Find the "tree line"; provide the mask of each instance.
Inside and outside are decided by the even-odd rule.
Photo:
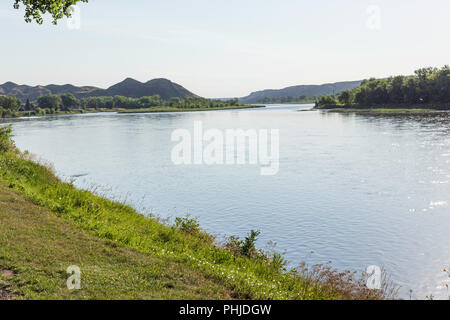
[[[146,96],[139,98],[133,98],[121,96],[115,96],[93,97],[85,98],[80,101],[80,106],[84,109],[97,109],[101,108],[110,109],[116,108],[125,109],[134,109],[158,107],[190,108],[216,108],[234,106],[238,106],[239,104],[238,99],[221,100],[209,99],[198,97],[192,97],[184,98],[173,97],[167,100],[163,99],[158,95],[154,95],[152,96]]]
[[[133,98],[121,96],[110,96],[90,97],[78,99],[72,94],[67,93],[58,95],[45,95],[38,98],[37,101],[31,102],[28,98],[23,105],[21,100],[15,97],[7,96],[0,96],[0,117],[13,117],[19,112],[24,112],[29,115],[39,115],[52,114],[61,112],[80,111],[90,109],[136,109],[158,107],[189,108],[216,108],[238,106],[239,104],[238,99],[221,100],[209,99],[197,97],[190,97],[185,99],[174,97],[167,100],[163,99],[158,95],[146,96],[139,98]]]
[[[0,96],[0,117],[12,117],[14,116],[16,111],[20,108],[22,104],[21,100],[15,97],[5,96]]]
[[[363,81],[360,86],[352,90],[346,90],[341,92],[337,95],[329,95],[320,97],[316,102],[316,107],[327,107],[354,106],[367,107],[381,105],[390,105],[431,106],[446,106],[450,107],[450,67],[447,65],[439,69],[430,67],[416,70],[413,76],[396,76],[385,79],[377,79],[373,78]]]

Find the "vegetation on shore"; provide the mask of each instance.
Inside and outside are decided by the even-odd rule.
[[[259,233],[253,230],[244,240],[233,237],[220,246],[211,235],[201,230],[197,221],[189,217],[179,218],[171,226],[160,223],[155,217],[147,217],[138,213],[129,206],[102,198],[88,191],[79,190],[70,182],[61,182],[49,167],[34,162],[30,154],[16,149],[10,137],[11,127],[0,127],[0,270],[0,290],[3,296],[22,298],[182,298],[295,299],[380,299],[392,297],[395,292],[388,290],[373,291],[366,288],[364,278],[358,279],[353,272],[336,272],[329,266],[318,266],[308,271],[303,264],[300,268],[288,270],[284,258],[277,253],[269,253],[256,249],[255,242]],[[68,264],[80,266],[84,280],[82,290],[68,292],[66,286]]]
[[[109,112],[132,113],[167,112],[200,111],[219,110],[253,108],[261,106],[240,105],[238,99],[222,100],[216,100],[194,97],[187,98],[183,99],[179,98],[172,98],[168,100],[161,99],[159,95],[137,98],[130,98],[121,96],[105,97],[93,97],[78,99],[69,93],[58,95],[47,95],[40,97],[35,103],[28,100],[23,105],[19,98],[7,96],[0,96],[0,117],[4,118],[8,118],[32,116],[40,116],[62,114],[71,114],[91,112]]]
[[[340,108],[367,109],[371,108],[396,109],[427,109],[450,110],[450,67],[446,65],[440,69],[436,68],[423,68],[415,71],[415,75],[407,77],[403,76],[397,76],[386,79],[374,79],[364,80],[359,87],[352,90],[346,90],[341,92],[337,95],[330,95],[321,97],[316,103],[316,108],[321,109],[335,109]]]
[[[238,99],[221,100],[209,99],[197,97],[180,98],[176,97],[166,100],[162,99],[159,95],[154,95],[152,96],[146,96],[138,98],[132,98],[121,96],[90,97],[81,99],[76,103],[84,109],[96,109],[100,108],[111,109],[117,108],[124,109],[141,109],[145,108],[168,107],[180,109],[193,108],[214,108],[235,106],[239,106]]]
[[[424,109],[418,108],[334,108],[330,109],[327,109],[328,112],[333,113],[353,114],[376,115],[417,115],[438,114],[449,114],[450,110],[428,109],[429,108]]]
[[[192,108],[186,108],[164,107],[145,108],[141,109],[117,109],[118,113],[144,113],[167,112],[181,112],[204,111],[215,111],[222,110],[245,109],[258,108],[262,108],[265,106],[249,105],[239,105],[235,106],[213,107],[208,108],[204,107]]]
[[[193,267],[167,257],[161,257],[141,252],[119,245],[115,242],[97,237],[78,228],[75,223],[61,218],[26,199],[5,186],[0,186],[0,299],[154,299],[231,299],[231,292],[219,282],[200,273]],[[81,268],[81,290],[67,290],[66,281],[70,275],[66,273],[67,268],[73,264]]]

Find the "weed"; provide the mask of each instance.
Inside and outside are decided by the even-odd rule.
[[[185,233],[194,235],[199,233],[201,232],[199,220],[195,218],[191,218],[189,214],[187,214],[185,218],[177,217],[175,220],[175,228]]]

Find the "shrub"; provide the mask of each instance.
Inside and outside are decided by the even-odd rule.
[[[253,256],[256,251],[255,243],[257,239],[257,238],[260,234],[260,231],[251,230],[250,234],[246,237],[242,244],[241,251],[243,255],[249,257]]]
[[[5,109],[0,107],[0,113],[2,118],[11,118],[16,116],[17,114],[17,113],[9,109]]]
[[[318,106],[330,106],[338,104],[334,96],[321,96],[318,102],[317,103]]]
[[[352,95],[352,91],[348,90],[344,90],[339,94],[337,98],[340,103],[344,105],[350,105],[352,102],[353,97]]]
[[[237,237],[230,237],[224,247],[229,250],[236,255],[241,255],[249,258],[254,257],[262,256],[263,254],[257,250],[255,244],[257,238],[260,234],[260,231],[251,230],[249,235],[243,240],[241,240]]]
[[[0,127],[0,152],[4,153],[15,149],[15,147],[14,143],[11,138],[12,136],[12,129],[11,125],[7,125],[9,126],[4,126]]]
[[[185,233],[190,234],[197,234],[201,233],[200,225],[198,219],[194,218],[190,218],[190,217],[189,213],[186,217],[182,218],[178,217],[175,220],[175,228]]]
[[[276,253],[273,253],[271,264],[272,268],[277,271],[285,271],[286,269],[287,262],[283,257],[281,254],[274,252]]]

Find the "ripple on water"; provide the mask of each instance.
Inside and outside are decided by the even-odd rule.
[[[448,212],[450,167],[450,120],[450,116],[404,117],[387,116],[381,117],[340,115],[315,112],[297,112],[298,107],[272,107],[268,110],[255,110],[176,114],[70,116],[14,121],[15,140],[19,148],[40,155],[52,162],[59,173],[67,177],[75,173],[90,173],[75,182],[77,186],[86,187],[93,185],[108,186],[105,194],[128,202],[140,208],[147,208],[163,217],[183,216],[188,212],[199,219],[203,228],[215,234],[245,236],[250,229],[261,229],[260,248],[270,240],[276,242],[278,251],[287,250],[286,258],[294,265],[305,259],[311,263],[325,263],[331,260],[335,267],[362,271],[369,265],[383,265],[395,282],[404,286],[403,297],[409,297],[408,290],[412,288],[416,297],[423,298],[427,294],[444,297],[443,284],[446,279],[440,271],[445,267],[450,267],[450,216]],[[174,166],[170,160],[172,131],[181,128],[192,129],[194,120],[202,120],[207,127],[228,128],[280,129],[280,173],[273,177],[261,177],[256,166]]]

